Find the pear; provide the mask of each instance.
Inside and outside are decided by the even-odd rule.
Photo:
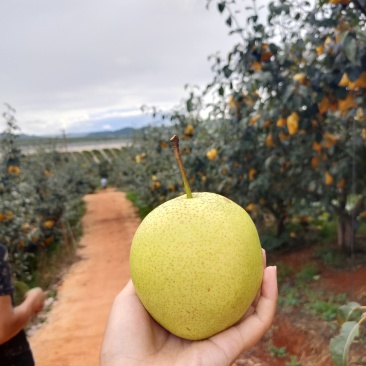
[[[260,288],[263,277],[263,261],[259,236],[253,221],[243,208],[227,198],[218,194],[206,192],[191,193],[189,185],[179,155],[179,138],[175,135],[171,139],[182,175],[187,194],[165,202],[152,211],[140,224],[133,238],[130,255],[130,265],[131,277],[137,294],[145,308],[158,323],[173,334],[189,340],[199,340],[208,338],[224,330],[238,322],[249,308]]]

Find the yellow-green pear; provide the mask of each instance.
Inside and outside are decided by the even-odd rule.
[[[187,195],[170,200],[154,209],[142,222],[135,233],[131,247],[130,260],[131,277],[137,293],[142,303],[153,318],[166,329],[177,336],[192,340],[198,340],[210,337],[238,322],[249,308],[260,288],[263,276],[263,263],[261,247],[257,231],[253,221],[243,208],[232,201],[218,194],[205,192],[193,193],[188,188]],[[182,174],[186,189],[188,184],[185,175]]]

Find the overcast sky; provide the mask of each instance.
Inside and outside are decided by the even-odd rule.
[[[61,0],[57,1],[43,0],[11,0],[0,2],[0,90],[1,113],[5,110],[3,103],[8,103],[17,110],[16,117],[23,133],[36,134],[58,134],[63,128],[69,133],[121,128],[127,126],[138,127],[152,118],[141,115],[140,107],[144,104],[157,106],[163,108],[175,105],[185,96],[184,87],[185,83],[203,85],[211,80],[210,64],[206,58],[217,51],[224,55],[240,40],[234,36],[229,36],[224,17],[220,15],[214,6],[206,10],[206,0]],[[4,128],[4,119],[0,120],[0,131]]]

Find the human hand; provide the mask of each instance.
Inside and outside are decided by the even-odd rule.
[[[38,287],[34,288],[26,292],[25,297],[25,301],[27,301],[28,302],[32,312],[32,314],[36,314],[42,311],[44,305],[45,297],[44,293],[42,289]]]
[[[271,326],[275,313],[278,293],[276,267],[267,267],[264,271],[264,276],[261,290],[252,306],[238,323],[224,331],[206,340],[198,341],[191,341],[177,337],[166,330],[153,320],[140,301],[130,280],[124,289],[117,296],[112,307],[106,329],[101,350],[101,366],[138,365],[174,365],[227,366],[232,364],[238,356],[258,343],[264,334]],[[264,267],[266,265],[264,252]]]

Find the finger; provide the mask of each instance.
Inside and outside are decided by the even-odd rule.
[[[277,296],[278,298],[277,280],[276,267],[267,267],[264,272],[261,297],[260,297],[256,308],[253,313],[238,324],[210,338],[210,340],[218,346],[225,354],[229,362],[233,362],[241,353],[249,349],[259,342],[265,333],[271,326],[276,310]]]
[[[252,306],[256,307],[257,304],[261,294],[261,287],[258,291],[258,292],[252,304]],[[262,252],[263,262],[264,270],[266,267],[267,262],[266,257],[266,253],[265,249],[262,248]]]

